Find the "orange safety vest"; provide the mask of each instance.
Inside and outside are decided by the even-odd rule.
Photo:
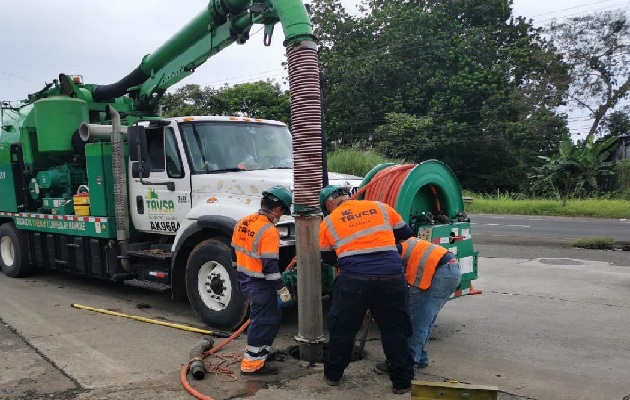
[[[252,214],[241,219],[237,224],[233,232],[232,241],[232,246],[235,250],[236,258],[237,270],[249,276],[269,280],[274,280],[281,279],[281,273],[265,274],[262,272],[263,267],[262,258],[275,259],[279,259],[279,255],[280,235],[278,229],[269,220],[265,215],[257,214]]]
[[[388,205],[377,201],[357,200],[349,200],[344,202],[321,222],[319,239],[321,251],[335,251],[338,258],[346,257],[359,254],[366,254],[383,251],[396,251],[395,240],[393,230],[403,227],[405,223],[400,215]]]
[[[418,287],[425,290],[430,287],[434,273],[439,261],[449,251],[441,246],[435,245],[428,241],[417,238],[411,238],[402,242],[402,254],[403,265],[405,269],[405,277],[409,285]]]

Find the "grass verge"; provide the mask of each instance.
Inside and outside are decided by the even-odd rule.
[[[614,248],[615,240],[613,237],[603,236],[590,236],[588,237],[578,238],[572,242],[572,247],[575,247],[587,249],[612,250]]]
[[[473,199],[472,203],[466,205],[466,211],[471,213],[533,215],[584,217],[624,219],[630,219],[630,201],[624,200],[604,200],[596,199],[574,200],[569,200],[564,207],[560,201],[550,200],[522,200],[500,199],[484,199],[473,195]]]

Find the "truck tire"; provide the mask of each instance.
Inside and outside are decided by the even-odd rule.
[[[0,226],[0,267],[5,274],[10,277],[21,277],[29,275],[33,272],[33,268],[30,263],[28,253],[28,242],[23,232],[19,231],[15,226],[13,222],[6,222]]]
[[[238,286],[238,277],[236,269],[232,266],[231,249],[227,244],[218,239],[208,239],[198,244],[191,253],[187,262],[185,275],[187,295],[193,309],[199,318],[205,323],[216,328],[232,330],[238,327],[244,320],[247,314],[248,305]]]

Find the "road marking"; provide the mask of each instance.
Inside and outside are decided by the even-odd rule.
[[[507,225],[505,226],[514,227],[522,227],[529,228],[532,226],[524,225]]]

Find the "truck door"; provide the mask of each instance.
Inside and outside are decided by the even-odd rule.
[[[173,128],[169,126],[164,128],[146,129],[146,137],[149,159],[150,177],[144,179],[132,178],[130,192],[130,203],[132,219],[136,230],[171,235],[175,234],[185,216],[191,208],[191,194],[190,171],[182,158],[183,148],[178,141]]]

